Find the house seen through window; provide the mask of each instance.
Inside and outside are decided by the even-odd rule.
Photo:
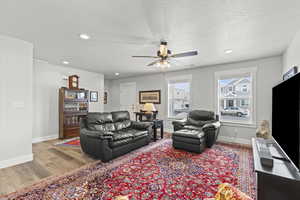
[[[229,76],[218,78],[217,82],[218,84],[218,112],[220,116],[220,120],[225,122],[252,123],[252,114],[253,116],[252,109],[252,76],[249,74],[245,75],[235,76],[237,75],[231,77]]]

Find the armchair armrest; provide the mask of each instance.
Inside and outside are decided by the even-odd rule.
[[[202,128],[202,129],[205,134],[206,140],[206,144],[208,148],[212,147],[212,145],[216,142],[218,137],[221,124],[219,121],[215,121],[217,122],[209,123],[205,124]]]
[[[181,119],[183,120],[178,120],[172,121],[172,125],[174,126],[174,131],[176,131],[182,129],[187,123],[187,119]]]
[[[153,124],[154,123],[148,122],[140,122],[132,121],[131,126],[131,128],[139,130],[148,130]]]
[[[111,132],[98,131],[97,129],[97,131],[93,130],[89,130],[85,128],[83,128],[80,130],[80,134],[83,134],[87,136],[88,137],[102,139],[102,140],[105,139],[112,139],[113,133]]]
[[[187,119],[181,119],[183,120],[178,120],[172,121],[172,124],[175,125],[176,124],[177,125],[181,125],[182,126],[186,125],[187,121]]]
[[[218,129],[221,125],[222,124],[218,121],[217,121],[213,123],[208,123],[203,126],[202,129],[205,133],[207,131],[210,130],[214,130]]]

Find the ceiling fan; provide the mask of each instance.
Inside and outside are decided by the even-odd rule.
[[[172,53],[167,47],[167,42],[165,41],[161,41],[159,50],[157,52],[157,56],[133,56],[131,57],[138,58],[156,58],[159,60],[156,60],[148,64],[147,66],[152,66],[156,65],[158,67],[162,68],[166,68],[170,67],[170,63],[171,63],[173,58],[178,58],[183,57],[199,55],[197,51],[190,51],[176,54],[172,54]]]

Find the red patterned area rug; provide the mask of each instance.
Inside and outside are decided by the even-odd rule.
[[[227,182],[235,186],[253,198],[255,198],[256,191],[253,168],[251,149],[246,147],[228,144],[216,144],[212,148],[208,148],[201,154],[195,154],[180,150],[173,149],[171,139],[165,139],[151,144],[105,164],[100,161],[84,167],[63,176],[49,178],[30,187],[3,197],[5,199],[68,199],[80,200],[78,199],[90,200],[101,199],[105,200],[110,199],[114,199],[118,196],[126,196],[130,199],[150,199],[196,199],[200,200],[213,197],[217,191],[218,184]]]
[[[65,146],[76,147],[80,147],[80,141],[79,137],[74,137],[76,138],[67,139],[56,143],[55,145],[58,146]]]

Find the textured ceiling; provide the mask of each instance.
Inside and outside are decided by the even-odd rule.
[[[199,50],[199,56],[178,59],[177,66],[173,66],[168,70],[176,70],[185,68],[238,61],[281,54],[285,49],[295,34],[300,28],[300,0],[176,0],[64,0],[0,0],[0,34],[16,37],[33,43],[35,47],[34,53],[35,57],[58,65],[64,60],[70,61],[70,66],[91,71],[104,73],[107,78],[115,78],[114,73],[120,72],[120,77],[156,72],[157,69],[145,66],[153,60],[131,58],[132,55],[154,55],[157,50],[160,39],[166,39],[169,43],[169,48],[175,53],[190,50]],[[80,40],[78,35],[85,32],[91,36],[91,40]],[[234,53],[228,54],[223,52],[227,49],[232,49]]]

